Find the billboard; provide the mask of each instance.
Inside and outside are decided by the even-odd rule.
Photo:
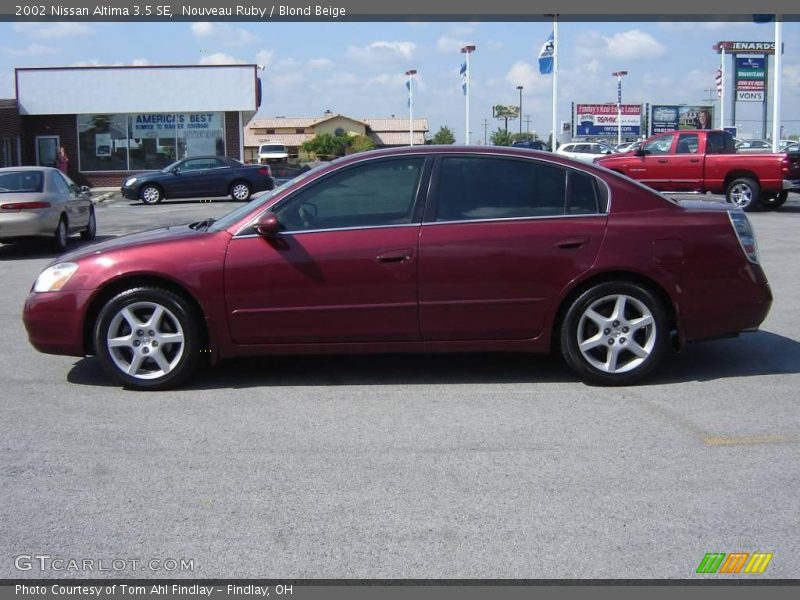
[[[493,117],[497,118],[501,118],[514,119],[519,117],[519,106],[511,105],[493,105]]]
[[[616,136],[618,132],[618,113],[616,104],[575,104],[574,120],[576,124],[574,135],[580,137],[603,136]],[[623,136],[630,137],[639,137],[641,133],[642,106],[638,104],[621,104],[621,131]]]
[[[747,102],[764,102],[765,98],[766,85],[766,57],[739,57],[737,56],[735,60],[735,79],[736,101]]]
[[[713,129],[713,107],[709,105],[657,105],[653,104],[651,112],[651,134],[673,131],[680,129]]]

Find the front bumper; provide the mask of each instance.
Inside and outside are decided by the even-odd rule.
[[[138,187],[130,187],[122,186],[120,190],[122,197],[133,200],[139,200],[139,191]]]
[[[85,356],[84,346],[83,325],[87,306],[92,294],[92,290],[78,290],[72,291],[46,292],[42,293],[31,292],[24,303],[23,320],[31,344],[40,352],[51,354],[74,356]]]

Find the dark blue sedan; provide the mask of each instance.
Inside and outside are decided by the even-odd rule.
[[[178,161],[159,171],[140,173],[127,178],[123,183],[121,193],[126,198],[141,201],[146,204],[157,204],[165,198],[212,197],[230,196],[236,201],[247,201],[253,193],[273,189],[275,185],[270,168],[264,165],[244,165],[238,161],[224,156],[196,156]]]

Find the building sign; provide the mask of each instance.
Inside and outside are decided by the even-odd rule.
[[[735,53],[760,54],[768,55],[775,53],[775,46],[774,42],[745,42],[723,41],[717,43],[714,47],[720,54],[723,48],[727,54]]]
[[[765,80],[766,58],[760,57],[755,58],[751,57],[736,57],[736,75],[739,80]]]
[[[161,137],[165,135],[174,137],[177,131],[214,131],[222,129],[222,125],[220,113],[212,112],[208,113],[166,113],[136,114],[131,117],[131,136],[135,138],[144,137]]]
[[[599,136],[616,136],[618,132],[618,109],[616,104],[576,104],[574,117],[576,125],[575,135],[580,137]],[[632,136],[639,137],[641,133],[642,106],[637,104],[621,104],[621,132],[623,136]]]
[[[493,116],[498,119],[503,118],[511,119],[515,119],[519,117],[519,106],[509,105],[493,105]]]
[[[713,107],[706,105],[699,106],[681,105],[653,105],[651,112],[651,134],[661,133],[684,129],[709,129],[713,127]]]

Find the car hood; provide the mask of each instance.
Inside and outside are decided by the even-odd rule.
[[[71,252],[61,255],[51,263],[72,262],[102,253],[120,250],[132,247],[158,243],[162,243],[194,236],[207,235],[206,230],[194,230],[187,224],[183,224],[130,234],[88,245]]]

